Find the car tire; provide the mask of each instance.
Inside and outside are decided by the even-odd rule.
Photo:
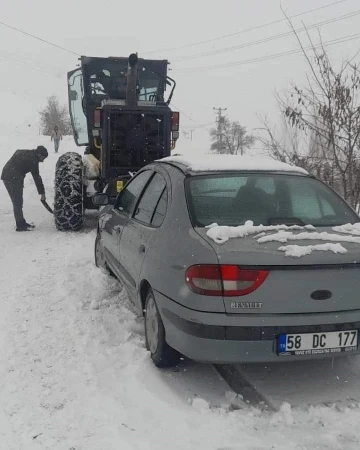
[[[151,357],[154,363],[158,368],[173,367],[179,362],[180,356],[178,352],[167,344],[165,337],[165,329],[157,307],[153,291],[150,289],[147,294],[145,305],[145,328],[146,348],[150,351]]]
[[[82,157],[78,153],[72,152],[68,152],[59,157],[56,165],[55,176],[55,185],[54,216],[56,228],[61,231],[77,231],[83,226],[84,220],[83,191],[83,168]]]
[[[95,240],[94,253],[95,259],[95,263],[96,267],[100,268],[107,272],[110,275],[114,277],[115,276],[111,270],[108,266],[106,262],[105,257],[103,245],[100,233],[98,232]]]

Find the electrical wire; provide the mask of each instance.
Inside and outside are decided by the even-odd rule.
[[[198,128],[202,128],[206,130],[207,132],[211,131],[204,125],[200,124],[190,116],[179,108],[173,103],[171,103],[174,108],[180,112],[180,113],[186,117],[191,121],[196,124]]]
[[[15,27],[4,22],[0,21],[0,25],[8,28],[18,32],[32,38],[52,46],[56,48],[72,54],[78,56],[82,56],[76,52],[75,52],[64,47],[60,46],[42,38],[36,36],[30,33]]]
[[[194,67],[190,68],[178,69],[172,69],[177,73],[192,73],[200,71],[205,71],[236,66],[243,65],[275,59],[284,56],[288,56],[302,52],[302,49],[297,49],[261,57],[252,59],[240,61],[236,61],[229,63],[210,66]],[[341,38],[336,39],[312,46],[305,47],[305,50],[310,50],[314,48],[324,47],[334,45],[341,43],[348,42],[360,38],[360,32],[352,35]]]
[[[186,56],[172,60],[172,62],[177,62],[195,59],[201,58],[202,57],[211,56],[228,52],[257,45],[292,35],[293,35],[294,31],[287,31],[289,32],[282,33],[258,40],[245,43],[238,45],[220,49],[208,52],[204,52],[192,55]],[[360,9],[355,11],[341,16],[317,23],[304,27],[295,30],[297,33],[320,27],[360,15]]]
[[[11,61],[16,63],[20,63],[28,66],[32,70],[53,76],[56,78],[60,78],[60,73],[62,69],[59,67],[53,66],[49,64],[47,64],[48,68],[53,70],[49,71],[44,64],[35,62],[36,61],[32,61],[22,58],[21,59],[13,56],[13,54],[6,53],[0,52],[0,61]]]
[[[214,125],[214,122],[210,122],[205,124],[191,125],[180,125],[181,128],[200,128],[209,126]]]
[[[289,20],[287,18],[283,18],[273,21],[269,22],[232,33],[220,36],[201,41],[191,43],[177,47],[167,48],[151,51],[143,52],[143,54],[150,54],[160,53],[166,51],[173,51],[196,46],[224,39],[230,37],[237,36],[245,33],[263,28]],[[345,2],[349,0],[339,0],[329,4],[309,10],[290,16],[289,15],[289,19],[291,19],[315,12],[321,10],[322,10]]]
[[[47,40],[38,37],[32,34],[18,28],[12,26],[4,22],[0,21],[0,25],[8,28],[25,35],[32,38],[48,44],[56,48],[67,52],[77,56],[81,56],[80,54],[71,50],[53,43]],[[29,61],[24,59],[22,60],[18,58],[10,57],[7,55],[1,55],[0,60],[3,59],[11,60],[17,62],[25,64],[29,64]],[[210,131],[203,125],[199,124],[186,113],[178,108],[174,105],[175,108],[179,110],[182,114],[194,123],[200,128],[204,128],[206,131]],[[33,67],[33,69],[39,71],[38,68]],[[43,70],[40,71],[43,72]]]

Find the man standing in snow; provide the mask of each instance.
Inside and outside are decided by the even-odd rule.
[[[57,125],[56,127],[55,125],[54,130],[51,135],[51,140],[55,141],[54,142],[55,153],[57,153],[59,149],[60,141],[61,139],[62,141],[62,136],[60,132],[59,131]]]
[[[27,173],[31,173],[42,201],[46,201],[44,186],[39,171],[39,162],[43,162],[49,154],[46,148],[42,146],[38,146],[35,150],[17,150],[4,167],[2,173],[1,177],[12,201],[16,225],[16,231],[27,231],[32,228],[34,228],[34,225],[28,224],[25,220],[23,214],[23,194],[24,180]]]

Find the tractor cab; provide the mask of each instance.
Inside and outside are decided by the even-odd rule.
[[[56,163],[55,178],[54,218],[57,229],[63,231],[78,230],[83,226],[85,210],[99,208],[93,201],[94,195],[99,192],[106,192],[113,203],[129,178],[145,165],[157,159],[169,156],[179,136],[179,113],[171,111],[170,104],[176,84],[167,74],[168,64],[167,60],[155,60],[139,59],[137,54],[132,54],[127,58],[80,57],[80,67],[68,73],[68,86],[69,108],[74,138],[77,146],[86,146],[85,154],[81,156],[78,152],[68,152],[61,155]]]
[[[68,73],[68,89],[70,114],[75,142],[79,146],[88,146],[90,153],[101,161],[101,178],[104,183],[116,180],[138,170],[145,165],[154,160],[169,156],[179,136],[179,113],[171,110],[169,106],[177,83],[167,75],[168,61],[139,59],[135,53],[128,58],[81,57],[79,68]],[[168,88],[169,94],[165,95]]]

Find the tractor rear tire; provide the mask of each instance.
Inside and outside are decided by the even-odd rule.
[[[78,230],[83,226],[84,220],[83,191],[83,164],[81,155],[74,152],[68,152],[59,157],[56,165],[55,174],[55,189],[54,212],[54,216],[56,228],[61,231],[74,231]]]

